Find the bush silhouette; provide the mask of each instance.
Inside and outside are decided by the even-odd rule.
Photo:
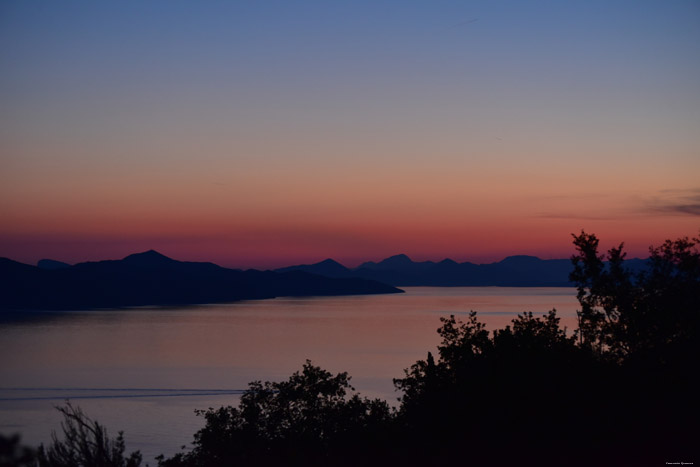
[[[36,453],[34,449],[21,445],[19,435],[5,436],[0,434],[0,467],[36,467]]]
[[[64,415],[64,420],[61,425],[64,437],[61,441],[55,431],[52,435],[52,443],[47,447],[40,445],[37,458],[39,467],[139,467],[142,459],[141,454],[137,451],[125,456],[125,446],[123,433],[119,432],[117,437],[113,439],[108,436],[106,428],[97,422],[92,420],[84,414],[80,408],[72,406],[68,401],[65,406],[56,408]]]

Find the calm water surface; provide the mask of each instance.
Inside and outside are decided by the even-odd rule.
[[[401,377],[404,369],[436,348],[440,316],[463,315],[474,309],[490,329],[501,328],[520,312],[529,311],[540,315],[555,307],[565,326],[575,329],[575,288],[536,288],[460,287],[452,288],[410,287],[405,294],[390,295],[290,298],[177,308],[143,308],[56,313],[32,313],[30,319],[0,322],[0,347],[3,355],[0,365],[0,434],[22,433],[25,443],[36,444],[49,441],[51,430],[59,427],[60,417],[53,407],[68,398],[114,433],[124,429],[129,449],[140,449],[152,466],[155,454],[171,455],[192,440],[192,434],[203,425],[201,418],[194,416],[193,409],[235,404],[239,393],[253,380],[282,380],[301,367],[306,359],[332,372],[347,371],[352,377],[351,382],[363,395],[397,401],[391,378]]]

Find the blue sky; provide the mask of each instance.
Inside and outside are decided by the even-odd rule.
[[[0,4],[0,159],[2,190],[1,212],[8,223],[0,233],[0,255],[33,261],[35,256],[57,255],[69,259],[127,253],[136,248],[161,247],[194,259],[218,254],[229,263],[270,263],[273,255],[302,261],[342,255],[348,259],[404,252],[425,258],[437,255],[492,259],[509,252],[561,256],[570,248],[569,233],[584,228],[630,243],[640,253],[652,242],[697,231],[698,217],[674,207],[696,203],[700,162],[700,5],[697,1],[269,2],[7,2]],[[493,231],[514,233],[498,235],[498,248],[491,239]]]

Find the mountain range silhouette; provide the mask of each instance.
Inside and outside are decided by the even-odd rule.
[[[533,256],[509,256],[501,261],[488,264],[460,263],[450,259],[416,262],[404,254],[394,255],[378,262],[369,261],[351,269],[330,258],[314,264],[298,265],[266,271],[228,269],[209,262],[185,262],[170,258],[154,250],[130,255],[122,259],[80,263],[73,265],[49,259],[40,260],[36,267],[0,257],[0,310],[55,310],[109,308],[152,305],[177,305],[226,302],[253,299],[264,299],[282,296],[315,296],[401,293],[400,286],[499,286],[522,287],[561,287],[574,286],[568,279],[573,265],[569,259],[543,260]],[[627,268],[637,272],[645,267],[646,260],[632,259],[625,262]]]
[[[353,269],[348,268],[330,258],[315,264],[293,266],[277,269],[277,272],[301,271],[339,278],[355,277],[374,280],[395,286],[499,286],[522,287],[569,287],[575,285],[568,279],[573,267],[570,259],[557,259],[543,260],[533,256],[519,255],[507,257],[501,261],[488,264],[478,264],[467,262],[459,263],[449,258],[438,262],[429,261],[415,262],[404,254],[398,254],[377,262],[366,262]],[[630,259],[625,262],[626,267],[635,271],[645,268],[646,260],[638,259]]]
[[[153,250],[130,255],[122,259],[80,263],[72,265],[51,260],[41,260],[36,267],[0,257],[0,310],[59,310],[105,308],[153,305],[175,305],[226,302],[250,299],[262,299],[283,296],[308,296],[401,293],[400,289],[367,279],[330,277],[297,270],[284,272],[228,269],[209,262],[185,262],[172,259]]]

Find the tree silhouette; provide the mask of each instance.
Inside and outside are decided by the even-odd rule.
[[[193,451],[181,453],[170,459],[160,459],[160,466],[217,466],[240,465],[325,465],[354,464],[373,455],[380,455],[386,445],[383,441],[389,427],[391,413],[386,402],[377,399],[370,400],[348,392],[353,390],[347,373],[332,374],[312,364],[307,360],[301,372],[294,372],[287,382],[252,382],[242,396],[238,407],[229,406],[199,412],[206,420],[205,427],[195,434]]]
[[[579,369],[587,354],[576,346],[573,338],[560,328],[557,313],[553,310],[543,317],[536,317],[530,312],[521,314],[506,328],[489,333],[473,311],[464,322],[453,317],[441,318],[442,325],[438,332],[442,339],[438,347],[438,361],[429,353],[426,360],[421,360],[405,371],[405,377],[394,381],[397,388],[403,392],[397,421],[410,445],[422,447],[418,452],[413,452],[411,465],[428,465],[461,461],[468,459],[476,464],[498,465],[529,460],[541,464],[570,464],[567,449],[572,445],[562,435],[562,423],[566,423],[566,417],[561,408],[563,394],[571,395],[586,377]],[[541,440],[548,437],[548,454],[546,458],[541,457]],[[465,445],[463,452],[445,449],[451,445]]]
[[[595,235],[582,232],[573,239],[578,253],[572,257],[574,269],[569,278],[577,284],[577,296],[581,306],[578,332],[580,344],[594,350],[599,355],[619,362],[629,358],[640,359],[653,359],[664,365],[684,354],[697,355],[697,338],[700,319],[700,251],[698,247],[699,239],[680,238],[674,241],[668,240],[660,247],[650,248],[649,268],[635,275],[625,267],[625,255],[622,244],[609,250],[605,256],[598,253],[599,241]]]

